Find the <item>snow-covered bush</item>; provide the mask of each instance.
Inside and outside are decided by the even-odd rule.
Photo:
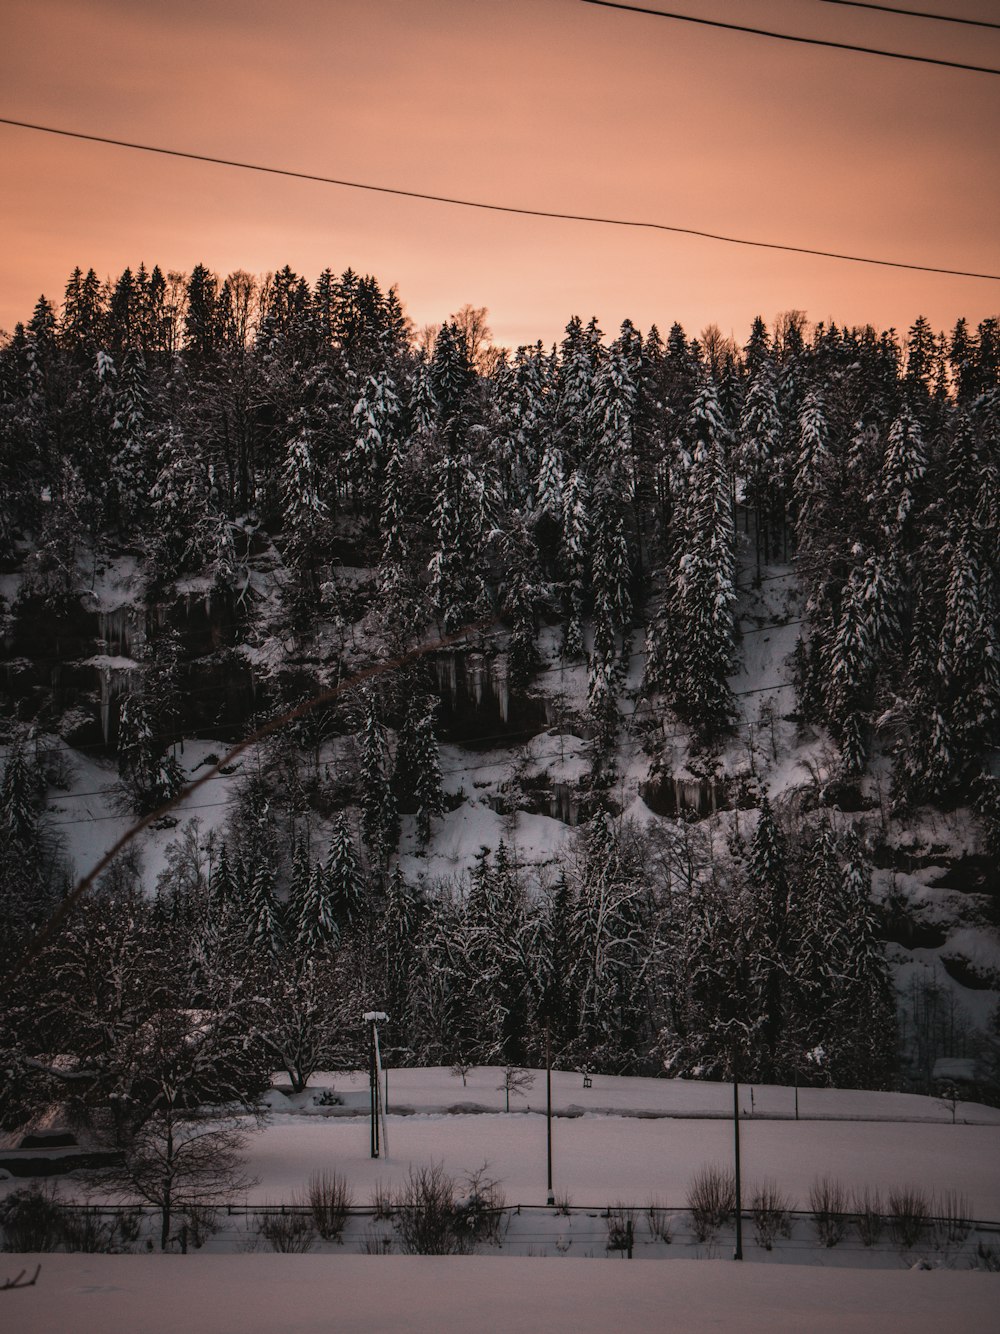
[[[371,1202],[373,1213],[373,1218],[377,1221],[384,1221],[392,1218],[394,1205],[392,1187],[378,1179],[373,1185],[371,1197]]]
[[[877,1188],[866,1185],[862,1190],[855,1192],[852,1198],[852,1209],[855,1227],[864,1246],[871,1247],[877,1245],[882,1233],[884,1220],[881,1196]]]
[[[117,1254],[133,1252],[141,1230],[142,1216],[138,1210],[119,1209],[106,1214],[94,1205],[76,1210],[66,1210],[62,1222],[65,1249],[70,1252]]]
[[[693,1179],[688,1189],[687,1202],[691,1215],[694,1234],[699,1242],[705,1242],[715,1237],[720,1229],[735,1214],[736,1202],[735,1178],[731,1171],[714,1165],[703,1167]]]
[[[672,1223],[669,1211],[658,1198],[652,1196],[647,1203],[644,1213],[651,1241],[662,1240],[666,1245],[672,1241]]]
[[[764,1180],[754,1188],[751,1198],[751,1208],[753,1213],[755,1238],[757,1245],[768,1251],[772,1250],[774,1242],[777,1238],[790,1236],[790,1202],[773,1181]]]
[[[292,1253],[304,1253],[311,1250],[316,1240],[316,1232],[311,1215],[299,1212],[291,1213],[263,1212],[258,1215],[256,1226],[259,1235],[263,1236],[275,1252]]]
[[[972,1226],[970,1219],[971,1210],[968,1198],[953,1190],[941,1192],[935,1202],[935,1230],[939,1246],[961,1245],[967,1238]]]
[[[484,1164],[473,1172],[467,1173],[464,1180],[465,1194],[458,1204],[462,1227],[474,1240],[501,1244],[506,1230],[506,1199],[500,1181],[487,1176],[488,1162]]]
[[[606,1246],[607,1251],[617,1251],[623,1254],[631,1254],[635,1237],[635,1224],[636,1208],[625,1204],[619,1203],[609,1207],[606,1217],[608,1236]]]
[[[930,1224],[930,1206],[928,1198],[919,1188],[907,1186],[890,1190],[887,1198],[890,1229],[894,1242],[902,1249],[909,1249],[917,1245],[925,1235]]]
[[[814,1180],[809,1192],[809,1202],[819,1241],[829,1249],[839,1243],[846,1236],[848,1219],[847,1211],[848,1203],[845,1189],[840,1181],[832,1177],[825,1175]]]
[[[465,1214],[456,1201],[454,1179],[446,1173],[441,1162],[424,1166],[411,1166],[405,1181],[398,1191],[394,1201],[395,1222],[400,1250],[405,1254],[446,1255],[472,1253],[476,1239],[468,1228]]]
[[[10,1252],[46,1252],[56,1250],[63,1241],[64,1211],[56,1199],[52,1188],[34,1184],[11,1193],[0,1204],[0,1228],[3,1234],[3,1250]]]
[[[325,1170],[315,1172],[310,1176],[306,1194],[306,1198],[316,1230],[323,1240],[342,1242],[342,1234],[348,1218],[353,1199],[347,1180],[342,1174]]]

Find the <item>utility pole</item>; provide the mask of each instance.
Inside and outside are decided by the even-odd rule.
[[[546,1105],[547,1127],[547,1205],[554,1205],[552,1158],[552,1108],[551,1085],[551,1055],[550,1022],[547,1017],[546,1022]]]
[[[743,1261],[742,1232],[742,1205],[741,1182],[740,1137],[739,1087],[737,1063],[737,1046],[734,1040],[732,1052],[734,1145],[735,1211],[735,1226],[736,1230],[734,1260]]]
[[[383,1012],[367,1012],[364,1016],[364,1021],[370,1025],[369,1056],[369,1071],[371,1110],[370,1116],[371,1158],[376,1159],[380,1157],[380,1117],[382,1113],[377,1023],[386,1020],[388,1016]]]

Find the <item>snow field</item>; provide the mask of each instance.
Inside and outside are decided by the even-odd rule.
[[[328,1334],[332,1329],[357,1334],[465,1334],[609,1333],[626,1329],[632,1334],[687,1334],[691,1331],[738,1330],[740,1334],[889,1334],[936,1334],[949,1329],[968,1334],[994,1334],[1000,1298],[1000,1275],[936,1271],[878,1272],[775,1268],[715,1261],[675,1266],[593,1265],[568,1259],[532,1259],[371,1257],[354,1255],[122,1256],[44,1255],[38,1286],[4,1295],[11,1328],[27,1334],[106,1334],[110,1331],[174,1334],[185,1329],[205,1334]]]
[[[248,1197],[251,1201],[288,1201],[305,1186],[311,1172],[324,1167],[346,1175],[358,1204],[368,1204],[375,1182],[400,1183],[410,1164],[440,1163],[457,1178],[488,1161],[490,1175],[500,1180],[509,1203],[544,1204],[546,1197],[546,1127],[544,1115],[511,1112],[475,1115],[419,1114],[410,1117],[388,1116],[389,1158],[370,1159],[368,1121],[363,1118],[277,1118],[249,1143],[248,1168],[260,1181]],[[810,1184],[824,1173],[840,1179],[847,1188],[916,1186],[928,1193],[953,1190],[968,1197],[975,1218],[1000,1220],[1000,1132],[997,1127],[908,1123],[747,1121],[741,1124],[743,1180],[749,1186],[764,1178],[774,1180],[796,1208],[808,1209]],[[732,1123],[724,1120],[664,1119],[586,1115],[577,1119],[557,1117],[553,1125],[553,1177],[556,1196],[568,1194],[574,1204],[604,1208],[619,1201],[642,1206],[654,1195],[668,1205],[683,1208],[690,1180],[703,1165],[732,1163]]]

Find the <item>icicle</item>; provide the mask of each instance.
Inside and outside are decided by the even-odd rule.
[[[111,710],[114,700],[121,695],[128,693],[130,676],[135,668],[131,666],[125,667],[113,665],[109,663],[97,663],[100,685],[100,716],[103,741],[107,745],[110,741]]]
[[[472,697],[478,710],[482,705],[484,666],[482,658],[478,658],[472,663],[466,662],[466,675]]]

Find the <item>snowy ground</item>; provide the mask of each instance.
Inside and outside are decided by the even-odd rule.
[[[632,1334],[732,1330],[745,1334],[849,1334],[871,1331],[937,1334],[949,1328],[967,1334],[994,1334],[1000,1305],[1000,1275],[950,1272],[880,1272],[769,1268],[713,1261],[695,1265],[656,1266],[594,1265],[571,1259],[531,1259],[370,1257],[346,1254],[337,1256],[281,1255],[127,1257],[82,1255],[44,1255],[37,1287],[2,1296],[10,1328],[28,1334],[105,1334],[111,1331],[174,1334],[183,1329],[210,1334],[327,1334],[332,1330],[361,1334],[447,1334],[474,1330],[489,1334],[537,1334],[542,1331],[602,1334],[627,1329]]]
[[[439,1163],[459,1184],[479,1167],[499,1182],[508,1208],[502,1247],[486,1246],[493,1255],[608,1257],[608,1206],[635,1207],[635,1259],[713,1259],[731,1253],[735,1234],[731,1223],[707,1240],[695,1237],[687,1207],[688,1187],[700,1168],[732,1163],[731,1086],[707,1083],[593,1076],[593,1088],[583,1089],[580,1075],[556,1072],[553,1081],[553,1184],[556,1202],[570,1206],[568,1214],[548,1207],[544,1072],[536,1072],[535,1085],[503,1112],[502,1070],[480,1066],[468,1073],[466,1087],[445,1068],[389,1071],[388,1153],[371,1158],[366,1076],[318,1075],[312,1087],[294,1098],[272,1089],[270,1121],[247,1141],[247,1168],[256,1181],[206,1244],[206,1251],[220,1255],[267,1244],[255,1235],[259,1209],[301,1202],[311,1174],[324,1169],[345,1177],[357,1212],[348,1225],[343,1244],[317,1243],[318,1251],[341,1254],[362,1250],[373,1233],[391,1237],[391,1226],[371,1218],[375,1187],[400,1186],[411,1167]],[[800,1089],[798,1122],[791,1088],[741,1086],[741,1139],[745,1210],[750,1210],[756,1184],[773,1181],[792,1210],[803,1211],[771,1251],[757,1243],[749,1211],[743,1228],[747,1262],[771,1265],[896,1269],[924,1259],[934,1267],[969,1268],[981,1242],[1000,1251],[1000,1111],[973,1104],[952,1104],[911,1095]],[[886,1201],[893,1190],[915,1186],[938,1208],[946,1191],[963,1198],[966,1217],[995,1223],[996,1230],[973,1231],[963,1244],[946,1244],[933,1231],[906,1249],[894,1244],[887,1229],[878,1246],[866,1248],[852,1231],[832,1250],[820,1246],[809,1211],[811,1186],[819,1176],[831,1176],[844,1187],[846,1208],[854,1191],[875,1187]],[[672,1212],[670,1245],[651,1236],[643,1210],[652,1201]],[[69,1176],[58,1181],[64,1199],[85,1199],[84,1184]],[[333,1107],[316,1104],[324,1089],[341,1100]]]
[[[368,1204],[375,1182],[398,1183],[412,1163],[439,1161],[458,1179],[487,1162],[511,1204],[543,1205],[546,1198],[546,1138],[544,1072],[537,1072],[533,1087],[504,1113],[501,1070],[477,1067],[468,1074],[467,1086],[443,1068],[389,1071],[388,1159],[371,1160],[367,1118],[347,1115],[368,1108],[367,1079],[319,1075],[314,1083],[335,1087],[344,1107],[315,1109],[305,1115],[279,1110],[249,1145],[250,1169],[259,1179],[249,1201],[290,1201],[317,1168],[336,1169],[350,1180],[356,1203]],[[953,1126],[950,1102],[910,1095],[810,1089],[799,1090],[800,1120],[795,1122],[793,1089],[741,1087],[743,1173],[748,1189],[765,1178],[777,1182],[793,1208],[807,1209],[812,1180],[826,1172],[841,1180],[848,1192],[871,1184],[884,1191],[913,1184],[930,1193],[953,1190],[967,1197],[973,1217],[1000,1220],[1000,1110],[959,1102]],[[690,1081],[593,1077],[593,1088],[583,1089],[580,1075],[557,1072],[553,1078],[553,1186],[576,1206],[600,1211],[619,1201],[642,1207],[654,1196],[667,1206],[683,1209],[690,1180],[704,1164],[728,1164],[732,1158],[731,1086]],[[817,1259],[812,1242],[802,1259]]]

